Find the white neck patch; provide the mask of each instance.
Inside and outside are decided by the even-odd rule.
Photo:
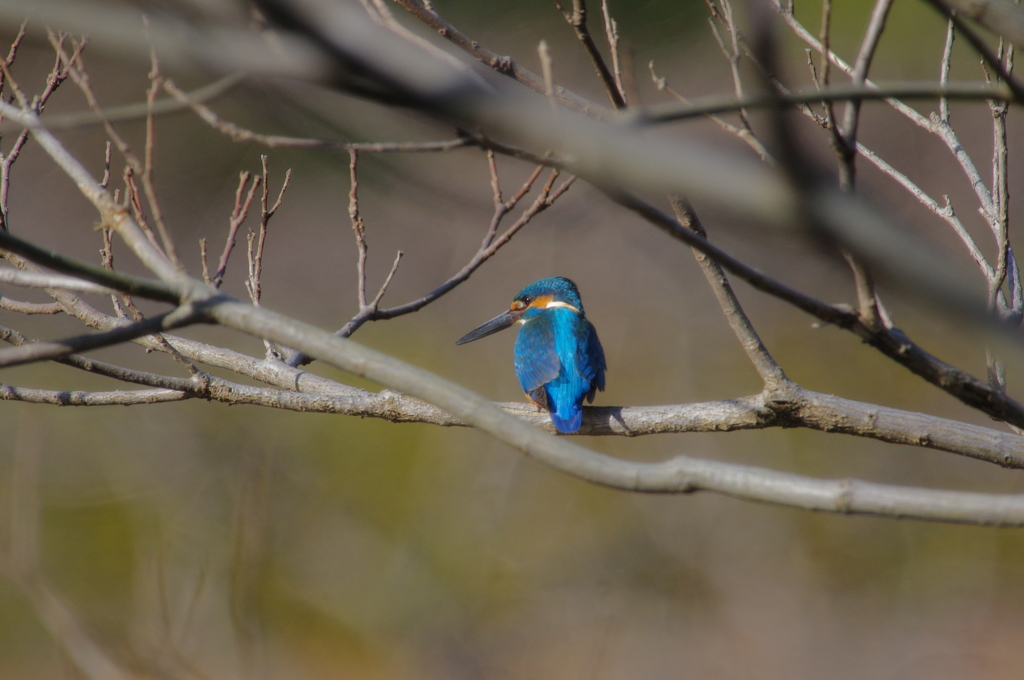
[[[561,301],[556,301],[552,300],[546,304],[545,309],[558,308],[567,308],[572,310],[577,313],[581,313],[579,309],[572,305],[568,303]]]

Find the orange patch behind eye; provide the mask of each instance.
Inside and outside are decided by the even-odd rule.
[[[532,307],[544,309],[552,302],[554,298],[550,294],[545,296],[538,296],[531,302],[529,306]]]

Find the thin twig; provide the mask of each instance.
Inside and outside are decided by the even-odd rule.
[[[273,205],[269,205],[269,158],[265,155],[261,155],[262,169],[261,216],[259,231],[256,240],[256,247],[254,253],[250,247],[250,270],[248,282],[248,288],[254,304],[258,306],[261,298],[261,279],[265,245],[270,219],[274,216],[281,205],[291,179],[291,169],[287,170],[281,188]]]
[[[831,50],[829,43],[832,11],[832,0],[822,0],[822,14],[819,38],[822,46],[820,68],[820,78],[821,86],[827,87],[830,83],[830,62],[827,55]],[[835,135],[839,134],[836,126],[833,102],[825,99],[823,106],[829,130]],[[813,68],[813,60],[811,63]]]
[[[795,106],[823,101],[854,100],[881,100],[891,105],[921,127],[930,131],[932,126],[928,119],[902,103],[898,99],[928,99],[945,98],[972,101],[990,100],[1001,101],[1014,101],[1012,95],[1003,87],[976,83],[957,83],[907,82],[878,84],[868,80],[862,85],[847,84],[798,88],[775,92],[755,92],[738,99],[735,95],[712,95],[689,101],[684,104],[662,104],[628,112],[621,117],[624,123],[643,125],[655,124],[747,109],[777,106]],[[836,62],[846,64],[837,58]]]
[[[952,54],[952,50],[955,38],[955,25],[950,19],[947,23],[947,29],[942,58],[940,62],[940,76],[939,83],[944,87],[948,85]],[[949,99],[944,96],[939,99],[939,117],[942,122],[949,124],[950,120]]]
[[[402,305],[381,309],[373,305],[365,306],[340,329],[334,334],[339,337],[348,338],[365,323],[372,320],[386,320],[418,311],[449,292],[466,280],[485,262],[496,254],[521,228],[565,193],[575,181],[575,177],[568,178],[556,190],[552,187],[560,172],[553,169],[546,184],[531,206],[521,214],[520,218],[498,237],[497,231],[504,216],[516,206],[529,192],[544,169],[545,165],[539,164],[516,193],[506,201],[502,201],[496,166],[493,153],[488,153],[488,161],[495,209],[482,242],[476,253],[462,269],[442,284],[424,296]],[[301,354],[296,354],[288,358],[288,366],[297,366],[308,362],[309,358]],[[399,261],[397,257],[393,269]],[[379,299],[384,293],[378,293]]]
[[[713,34],[723,54],[729,63],[732,76],[735,96],[738,100],[742,100],[745,95],[739,68],[741,56],[739,47],[740,33],[736,23],[731,0],[719,0],[723,12],[713,11],[709,22]],[[737,113],[740,120],[741,128],[753,136],[753,132],[745,108],[738,108]],[[729,33],[730,39],[730,44],[728,47],[714,24],[716,19],[725,26]]]
[[[734,333],[764,382],[766,392],[785,392],[793,385],[764,345],[736,297],[730,284],[720,264],[703,252],[694,248],[692,250]],[[689,204],[678,198],[673,198],[672,205],[677,219],[682,227],[693,231],[702,237],[706,237],[706,232]]]
[[[876,0],[866,31],[851,74],[852,84],[857,85],[863,85],[867,79],[867,75],[885,25],[886,18],[894,0]],[[855,154],[857,134],[861,101],[855,99],[848,102],[845,112],[842,128],[843,139],[847,153]],[[851,160],[850,165],[851,178],[848,185],[853,185]]]
[[[350,150],[349,176],[350,186],[348,196],[349,200],[348,207],[348,213],[357,248],[357,302],[360,312],[367,307],[366,296],[366,274],[367,246],[365,236],[365,224],[359,212],[358,195],[358,177],[357,173],[358,153]]]
[[[622,60],[619,43],[618,24],[611,16],[608,0],[601,0],[602,10],[606,36],[612,61],[612,71],[617,89],[626,105],[630,106],[630,98],[627,94],[627,89],[622,66]],[[632,86],[636,86],[631,77],[630,81]]]
[[[572,0],[572,9],[565,8],[558,0],[554,1],[566,21],[573,29],[576,36],[590,60],[612,104],[615,109],[626,109],[626,104],[621,88],[612,71],[607,65],[600,51],[589,30],[587,23],[587,10],[585,0]]]
[[[207,102],[222,96],[243,80],[245,74],[232,74],[219,79],[210,84],[184,94],[187,101],[182,101],[176,97],[157,100],[150,105],[149,101],[128,105],[104,108],[99,116],[92,110],[76,113],[52,115],[47,117],[45,127],[51,130],[68,130],[103,124],[104,120],[113,123],[145,119],[151,111],[157,116],[184,110],[189,108],[189,102]],[[0,132],[6,131],[10,126],[6,124],[0,124]]]
[[[70,58],[60,50],[56,50],[55,63],[47,79],[45,89],[30,104],[14,80],[10,70],[16,56],[17,48],[24,37],[25,24],[23,23],[7,57],[0,65],[3,76],[3,84],[9,84],[15,96],[23,108],[31,108],[37,117],[44,109],[49,99],[61,84],[68,78],[70,69],[80,58],[85,43],[80,44]],[[7,230],[9,226],[8,198],[11,170],[28,140],[30,131],[26,128],[21,131],[7,154],[0,154],[0,230]],[[62,35],[56,38],[58,45],[62,45],[66,37]]]
[[[508,56],[502,56],[483,47],[476,41],[471,39],[442,18],[435,10],[422,4],[417,0],[396,0],[394,1],[423,23],[438,32],[438,34],[500,74],[510,77],[540,93],[545,93],[545,85],[542,77],[524,68]],[[587,116],[600,120],[606,120],[612,117],[613,111],[598,105],[560,86],[556,86],[554,94],[561,105]]]
[[[385,153],[389,152],[418,153],[445,152],[476,144],[471,137],[465,136],[450,140],[430,142],[362,143],[353,143],[313,138],[299,138],[258,133],[224,120],[199,100],[178,88],[171,79],[163,79],[163,88],[184,106],[191,108],[206,123],[234,141],[258,143],[273,148],[318,148],[344,150],[353,150],[369,153]]]
[[[202,320],[200,312],[192,305],[185,305],[173,311],[101,333],[77,336],[58,341],[42,342],[12,348],[0,351],[0,367],[8,367],[29,363],[56,359],[73,353],[115,345],[146,335],[151,335],[160,331],[193,324]]]
[[[725,131],[736,136],[743,141],[761,157],[765,162],[774,165],[775,161],[766,148],[752,131],[732,125],[719,116],[713,113],[708,113],[704,116],[719,125]],[[650,61],[649,68],[653,82],[658,90],[666,92],[678,101],[686,105],[692,105],[691,101],[669,86],[666,79],[657,75],[653,61]]]
[[[220,287],[224,279],[229,258],[236,243],[237,232],[247,216],[256,192],[262,181],[262,176],[253,176],[247,171],[241,171],[239,178],[239,183],[236,190],[234,206],[229,222],[229,228],[224,247],[221,254],[216,273],[211,282],[214,287]],[[245,187],[251,176],[252,182],[247,194],[245,192]],[[202,246],[205,253],[205,240]],[[206,260],[204,255],[203,262],[205,267]]]
[[[155,139],[154,110],[157,94],[161,86],[162,78],[155,50],[151,49],[151,69],[149,76],[151,83],[147,96],[146,137],[144,151],[144,161],[141,176],[144,191],[160,236],[164,251],[172,263],[179,269],[184,268],[176,253],[176,248],[164,219],[153,180]],[[148,22],[144,23],[148,32]]]

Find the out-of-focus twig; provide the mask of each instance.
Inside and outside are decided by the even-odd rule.
[[[741,128],[730,123],[720,116],[714,113],[706,113],[705,116],[717,124],[725,131],[736,136],[753,149],[765,162],[775,163],[768,151],[752,131],[748,128]],[[653,82],[659,91],[664,91],[681,103],[688,106],[692,105],[691,101],[670,87],[666,79],[658,76],[652,60],[649,67]]]
[[[191,108],[202,120],[234,141],[258,143],[273,148],[316,148],[350,150],[372,153],[398,152],[413,153],[444,152],[467,146],[471,146],[475,143],[471,137],[465,136],[450,140],[431,142],[406,142],[388,143],[384,142],[356,143],[314,138],[299,138],[258,133],[224,120],[201,101],[182,91],[169,79],[164,79],[163,88],[184,106]]]
[[[101,124],[105,121],[112,123],[144,119],[151,113],[158,116],[188,109],[192,101],[204,103],[218,98],[229,92],[244,79],[244,74],[233,74],[222,77],[210,84],[184,94],[185,101],[177,97],[157,100],[128,105],[104,108],[100,114],[90,110],[78,113],[50,115],[46,117],[45,128],[52,130],[61,130],[74,129]],[[4,132],[13,126],[0,122],[0,132]]]
[[[540,93],[545,92],[545,85],[542,77],[524,68],[508,56],[501,56],[483,47],[476,41],[471,39],[442,18],[436,11],[423,5],[417,0],[394,0],[419,20],[436,31],[440,35],[499,73],[510,77]],[[558,85],[554,89],[554,94],[560,104],[579,113],[599,119],[609,119],[612,112]]]

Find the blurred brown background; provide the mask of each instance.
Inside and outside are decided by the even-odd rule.
[[[41,566],[97,643],[139,678],[276,678],[1019,678],[1024,672],[1024,536],[1018,531],[812,514],[707,495],[657,498],[597,488],[542,468],[478,432],[196,402],[89,410],[0,402],[0,476],[5,536],[38,482]],[[608,389],[598,404],[635,405],[717,400],[754,393],[761,388],[688,251],[580,182],[465,284],[418,314],[365,326],[354,338],[502,401],[521,399],[511,366],[512,332],[458,349],[453,340],[505,308],[522,285],[552,274],[575,279],[608,355]],[[355,313],[355,250],[347,216],[347,157],[343,152],[278,150],[230,142],[185,112],[158,120],[157,179],[165,214],[192,272],[198,272],[198,238],[220,253],[239,170],[260,171],[259,154],[269,155],[274,192],[290,167],[293,185],[271,226],[264,268],[264,305],[333,330]],[[384,302],[394,304],[420,296],[456,272],[476,250],[492,211],[486,156],[477,149],[446,154],[361,156],[361,202],[370,248],[369,287],[376,290],[400,248],[406,255]],[[1020,473],[942,453],[812,432],[777,431],[581,441],[595,450],[639,461],[688,454],[804,473],[939,488],[1024,492]],[[813,390],[997,427],[839,330],[813,327],[810,317],[737,283],[737,290],[765,343],[793,379]],[[447,139],[454,134],[426,120],[313,88],[248,84],[211,105],[224,117],[259,131],[369,141]],[[649,82],[647,62],[688,98],[732,91],[728,67],[707,29],[705,4],[696,0],[611,3],[645,103],[665,101]],[[539,72],[536,42],[550,44],[558,82],[603,104],[604,97],[570,29],[549,1],[435,1],[436,10],[480,43]],[[11,230],[69,254],[97,261],[95,217],[67,179],[32,142],[13,174]],[[714,241],[766,272],[830,302],[853,300],[846,267],[795,237],[741,222],[693,197]],[[880,104],[866,104],[861,140],[937,197],[948,193],[964,219],[985,239],[969,185],[941,144]],[[0,579],[0,679],[81,677],[18,588]],[[881,80],[936,79],[945,26],[931,8],[910,0],[895,5],[871,76]],[[985,375],[984,339],[941,312],[886,288],[897,323],[929,350],[976,375]],[[950,254],[951,266],[970,271],[971,261],[941,223],[862,161],[860,187]],[[84,53],[95,89],[107,106],[143,101],[148,63],[110,57],[97,42]],[[6,369],[3,383],[54,389],[114,389],[111,383],[59,365]],[[986,105],[954,107],[956,128],[979,165],[990,159],[991,118]],[[835,4],[833,48],[851,59],[872,3],[849,0]],[[54,59],[45,43],[33,39],[20,50],[15,74],[23,88],[37,92]],[[43,340],[81,331],[71,319],[22,317],[0,309],[0,322]],[[97,176],[102,172],[104,135],[92,128],[59,134]],[[170,359],[123,348],[95,353],[101,358],[182,376]],[[747,154],[747,148],[706,121],[692,121],[656,133],[698,135]],[[262,344],[224,331],[194,328],[183,334],[262,356]],[[809,83],[803,46],[780,28],[790,82]],[[800,132],[826,172],[833,172],[825,135],[800,119]],[[507,196],[530,171],[529,165],[503,158],[497,161]],[[957,42],[953,79],[979,79],[978,60]],[[49,114],[87,108],[70,82],[54,98]],[[242,247],[229,268],[226,289],[244,298]],[[1006,350],[1011,391],[1021,382],[1020,352]],[[169,72],[182,87],[199,87],[213,75]],[[819,7],[797,5],[798,18],[817,33]],[[1011,153],[1024,141],[1018,110],[1010,112]],[[116,265],[140,272],[125,248],[115,248]],[[377,390],[316,363],[311,371]],[[118,126],[141,149],[143,124]],[[6,46],[16,27],[2,26]]]

